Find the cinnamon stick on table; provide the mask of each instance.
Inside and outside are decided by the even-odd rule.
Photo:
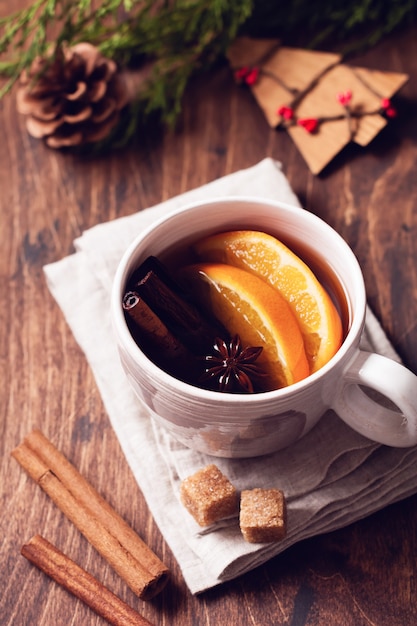
[[[12,451],[12,455],[27,472],[51,498],[62,511],[137,595],[143,599],[150,599],[162,590],[168,580],[168,568],[91,485],[39,430],[35,430],[25,438],[23,443]]]
[[[21,554],[32,563],[71,593],[84,602],[94,611],[114,626],[152,626],[150,622],[134,610],[92,576],[40,535],[35,535],[21,549]]]

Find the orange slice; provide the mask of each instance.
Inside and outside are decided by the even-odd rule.
[[[304,340],[305,348],[311,372],[318,370],[335,354],[342,342],[342,324],[337,310],[329,295],[308,266],[284,244],[274,237],[263,232],[243,230],[222,233],[207,237],[196,244],[195,249],[200,259],[204,261],[225,263],[245,269],[262,278],[273,287],[279,290],[290,306],[299,324]]]
[[[220,321],[231,335],[238,334],[244,346],[262,346],[263,350],[256,363],[268,374],[268,389],[274,389],[289,385],[306,377],[310,373],[302,337],[298,324],[289,306],[279,292],[255,275],[238,268],[222,264],[197,264],[184,268],[182,276],[200,304]]]

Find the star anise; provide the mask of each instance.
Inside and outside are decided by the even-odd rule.
[[[254,393],[254,379],[265,377],[266,373],[255,363],[264,348],[260,347],[247,347],[243,348],[239,335],[236,335],[228,342],[221,338],[216,337],[213,347],[213,353],[204,357],[205,365],[205,370],[203,374],[200,378],[200,383],[208,382],[216,386],[217,391],[226,392],[239,392]]]

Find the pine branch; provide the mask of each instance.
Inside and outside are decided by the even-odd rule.
[[[12,51],[12,56],[0,62],[0,73],[11,78],[6,89],[10,88],[22,70],[30,65],[34,58],[45,55],[52,42],[48,37],[49,31],[55,29],[54,45],[59,46],[65,42],[74,43],[86,41],[98,46],[102,53],[114,59],[123,65],[127,65],[139,56],[144,55],[164,60],[170,72],[184,52],[184,59],[191,56],[198,66],[204,55],[205,61],[216,58],[232,40],[241,24],[250,16],[252,9],[252,0],[245,0],[237,4],[232,0],[179,0],[175,2],[161,4],[160,0],[104,0],[94,9],[92,0],[36,0],[33,5],[0,21],[0,56]]]
[[[153,72],[145,87],[131,107],[129,124],[125,125],[124,133],[131,136],[142,118],[156,111],[166,123],[173,124],[180,110],[182,98],[188,83],[193,74],[209,68],[218,58],[225,55],[227,48],[239,33],[278,38],[287,43],[294,44],[300,32],[305,34],[306,45],[317,47],[328,40],[345,41],[346,37],[355,34],[357,46],[364,41],[371,45],[398,26],[417,17],[417,0],[398,0],[388,4],[383,0],[296,0],[292,2],[281,0],[33,0],[31,6],[0,19],[0,75],[8,79],[0,91],[0,98],[10,91],[24,69],[28,69],[36,57],[53,56],[63,46],[85,41],[97,46],[105,56],[114,60],[123,68],[138,67],[144,61],[153,63]]]
[[[291,2],[272,0],[256,0],[251,17],[244,26],[245,34],[255,37],[277,37],[287,45],[300,45],[314,49],[325,46],[339,49],[345,53],[370,47],[398,27],[413,24],[417,17],[417,0],[397,0],[390,2],[383,0],[313,0],[295,0]]]

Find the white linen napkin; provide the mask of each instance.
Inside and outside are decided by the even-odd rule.
[[[253,167],[237,172],[138,213],[93,227],[75,241],[76,253],[44,268],[49,287],[92,369],[112,425],[137,482],[160,529],[180,565],[185,581],[192,593],[198,593],[258,566],[300,540],[345,526],[387,505],[417,492],[416,462],[417,448],[395,449],[375,444],[356,433],[329,411],[309,434],[286,450],[260,458],[238,460],[218,459],[187,449],[152,422],[146,409],[133,393],[121,367],[110,322],[110,296],[112,279],[121,255],[134,237],[149,223],[176,208],[197,200],[228,195],[265,197],[300,206],[278,163],[270,159],[265,159]],[[216,463],[238,489],[273,486],[284,490],[288,501],[288,535],[282,542],[268,545],[248,544],[243,540],[236,518],[202,530],[179,501],[179,486],[182,479],[211,462]],[[398,360],[397,356],[373,314],[368,310],[363,346]]]

